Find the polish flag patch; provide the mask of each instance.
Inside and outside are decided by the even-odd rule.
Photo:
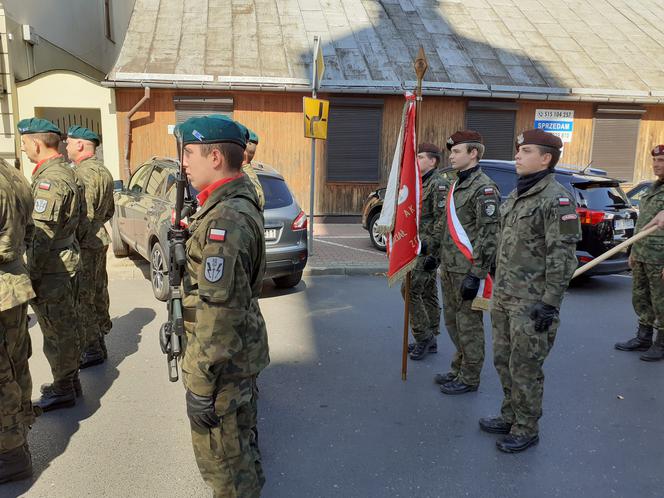
[[[488,188],[484,188],[484,195],[493,195],[495,192],[493,188],[491,187],[486,187]]]
[[[558,199],[559,201],[559,205],[562,206],[569,206],[570,204],[570,199],[566,197],[562,197]]]
[[[226,234],[226,230],[222,229],[216,229],[212,228],[214,229],[210,229],[208,239],[212,241],[217,241],[221,242],[225,241]]]
[[[40,182],[38,186],[39,189],[44,190],[50,190],[51,184],[48,182]]]

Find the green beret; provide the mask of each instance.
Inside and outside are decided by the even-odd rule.
[[[245,137],[245,143],[249,141],[250,131],[244,125],[237,121],[235,121],[227,115],[219,114],[215,114],[208,116],[215,119],[220,119],[220,120],[232,122],[239,126],[241,130],[242,130]]]
[[[59,128],[50,121],[45,119],[37,118],[31,118],[20,120],[17,126],[19,134],[23,135],[27,134],[46,133],[54,133],[60,135],[63,135]]]
[[[89,129],[81,126],[74,125],[69,127],[67,131],[67,136],[71,138],[87,140],[93,142],[95,142],[98,146],[100,143],[100,137],[96,133]]]
[[[234,122],[239,126],[242,131],[245,138],[245,142],[249,142],[250,136],[250,132],[248,128],[241,123],[237,121]]]
[[[234,143],[244,148],[246,147],[246,142],[244,130],[235,122],[228,118],[222,119],[217,116],[203,116],[201,117],[193,117],[180,124],[175,127],[174,133],[179,140],[184,144],[197,143],[201,144],[222,143]]]
[[[254,143],[254,144],[258,144],[259,142],[259,138],[257,134],[253,131],[249,129],[249,137],[248,141]]]

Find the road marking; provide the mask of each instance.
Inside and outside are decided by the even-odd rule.
[[[351,246],[346,245],[328,241],[319,239],[315,239],[318,241],[327,244],[345,248],[376,255],[381,253],[376,250],[376,251],[367,250],[353,247]]]
[[[324,235],[326,236],[316,236],[316,238],[321,239],[363,239],[368,237],[366,235],[362,235],[342,236],[344,235],[338,236],[330,236]]]

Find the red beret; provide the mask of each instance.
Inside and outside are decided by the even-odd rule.
[[[433,144],[429,143],[420,143],[418,147],[418,153],[422,153],[424,152],[437,155],[441,155],[442,152],[440,148]]]
[[[664,156],[664,144],[661,144],[656,146],[652,149],[651,154],[653,157],[660,156]]]
[[[483,143],[483,139],[481,135],[477,132],[473,130],[459,130],[449,137],[446,143],[447,150],[451,150],[452,147],[458,144],[469,143]]]
[[[562,140],[558,136],[540,129],[531,129],[523,132],[518,136],[515,144],[517,151],[521,145],[536,145],[549,147],[557,149],[561,149],[563,146]]]

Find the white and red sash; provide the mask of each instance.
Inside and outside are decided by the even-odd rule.
[[[473,251],[473,247],[469,237],[458,217],[456,210],[454,199],[454,192],[457,181],[451,187],[448,193],[446,213],[447,219],[447,226],[453,241],[457,247],[470,263],[474,264]],[[486,310],[492,295],[493,283],[491,276],[487,274],[486,279],[481,279],[477,297],[473,301],[471,307],[476,310]]]

